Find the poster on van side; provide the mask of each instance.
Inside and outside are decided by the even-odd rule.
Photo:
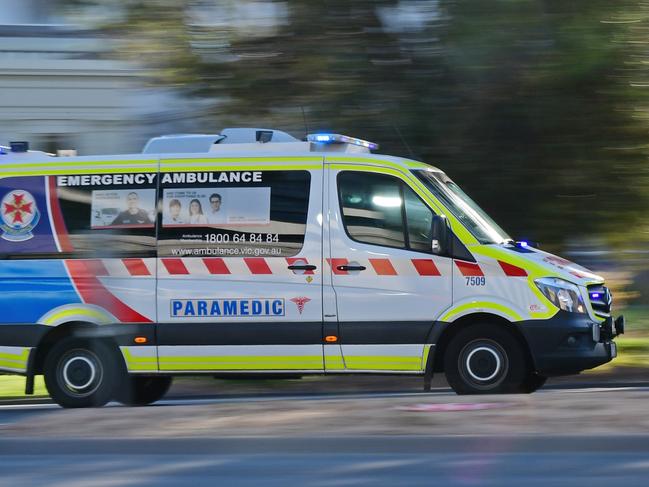
[[[154,226],[155,218],[155,189],[136,189],[114,190],[93,190],[91,208],[91,229],[130,228],[146,228]]]
[[[271,192],[270,187],[235,187],[218,188],[164,189],[163,198],[163,227],[203,225],[204,226],[263,225],[270,225],[270,204]]]

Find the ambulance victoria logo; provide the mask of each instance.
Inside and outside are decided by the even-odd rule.
[[[3,232],[0,236],[7,241],[16,242],[20,242],[28,240],[33,237],[32,231],[39,221],[40,215],[34,198],[29,192],[22,190],[12,190],[4,196],[1,202],[0,216],[2,220],[2,224],[0,228]]]
[[[296,297],[289,300],[296,304],[298,310],[300,315],[303,313],[306,302],[307,303],[312,300],[310,298],[301,296],[303,297]]]

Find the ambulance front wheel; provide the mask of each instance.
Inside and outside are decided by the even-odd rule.
[[[457,394],[486,394],[522,392],[530,374],[521,345],[516,338],[505,329],[496,325],[484,324],[478,324],[460,331],[449,343],[444,355],[444,368],[448,383]]]
[[[533,393],[544,385],[547,381],[547,377],[531,372],[526,378],[522,386],[521,392],[526,393]]]
[[[107,343],[97,340],[85,340],[73,337],[68,337],[57,344],[50,350],[45,359],[44,366],[44,378],[47,389],[52,399],[64,408],[101,407],[112,399],[115,387],[118,382],[119,373],[115,358],[114,350]]]
[[[115,393],[115,399],[124,405],[133,406],[145,406],[156,402],[161,399],[168,391],[172,383],[172,376],[130,376],[126,375]]]

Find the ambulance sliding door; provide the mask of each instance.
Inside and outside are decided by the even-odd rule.
[[[160,371],[190,371],[291,370],[323,371],[322,322],[322,158],[314,158],[311,168],[275,169],[276,163],[269,170],[216,166],[214,162],[200,171],[178,171],[178,161],[166,160],[161,161],[161,178],[158,259],[158,350]]]

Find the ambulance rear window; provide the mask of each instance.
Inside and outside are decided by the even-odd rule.
[[[297,254],[302,249],[306,230],[310,188],[310,173],[306,171],[214,171],[194,173],[188,172],[162,174],[159,204],[160,209],[159,256],[189,257],[289,257]]]
[[[70,174],[54,176],[36,176],[5,178],[0,185],[3,212],[0,233],[0,253],[4,258],[27,259],[114,257],[155,257],[156,245],[156,197],[157,173],[103,174]]]

